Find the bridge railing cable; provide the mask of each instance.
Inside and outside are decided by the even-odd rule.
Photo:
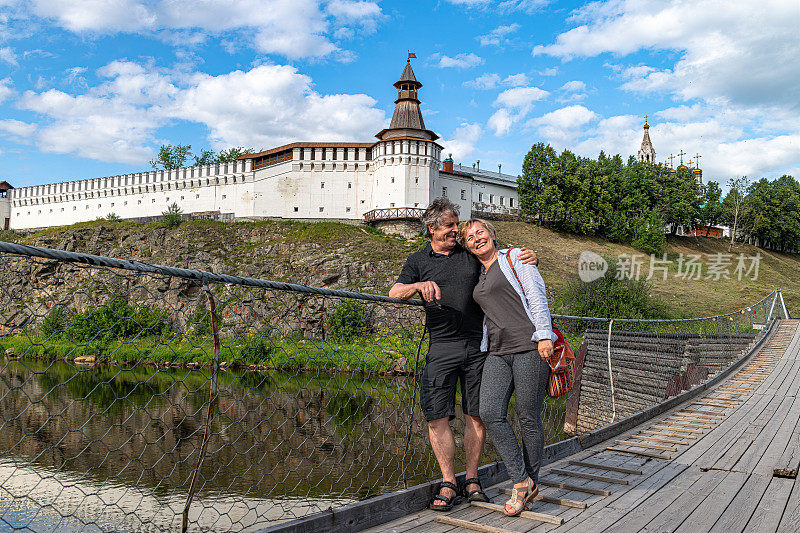
[[[439,477],[438,468],[425,436],[425,422],[418,407],[420,375],[427,351],[422,303],[351,291],[337,290],[0,242],[0,423],[0,529],[47,531],[163,530],[240,531],[297,518]],[[541,413],[548,444],[591,430],[660,401],[715,374],[735,360],[774,319],[787,315],[778,290],[745,309],[715,317],[681,320],[632,320],[554,315],[554,322],[567,335],[578,357],[575,387],[567,397],[546,400]],[[459,402],[454,428],[459,443],[464,435]],[[483,455],[486,462],[499,459],[490,444]],[[463,471],[465,461],[460,451],[458,466]]]

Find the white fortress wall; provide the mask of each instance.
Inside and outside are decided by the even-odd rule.
[[[374,190],[373,201],[370,209],[383,208],[426,207],[429,201],[431,191],[429,185],[438,173],[440,149],[434,142],[420,139],[389,139],[376,143],[374,157]]]
[[[460,218],[466,220],[471,217],[472,207],[471,199],[472,195],[473,181],[471,177],[467,176],[445,173],[439,173],[436,182],[435,197],[445,196],[459,207],[460,214]]]
[[[158,216],[172,203],[177,203],[184,213],[211,211],[233,213],[237,216],[251,216],[253,211],[252,178],[249,161],[237,161],[229,163],[181,168],[168,171],[153,171],[19,188],[8,192],[11,198],[11,228],[23,229],[64,225],[93,220],[113,213],[122,218]]]
[[[5,229],[10,228],[11,220],[11,200],[10,196],[12,191],[8,191],[5,196],[0,196],[0,229]]]
[[[255,215],[288,218],[349,219],[360,219],[371,203],[371,162],[367,158],[369,148],[346,146],[329,146],[304,146],[291,148],[291,159],[274,163],[255,171],[254,193],[257,207]]]
[[[519,198],[515,182],[481,176],[474,176],[473,191],[472,196],[473,208],[478,211],[482,211],[503,214],[519,209]]]

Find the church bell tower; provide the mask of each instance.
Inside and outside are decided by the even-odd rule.
[[[645,115],[645,123],[643,127],[644,131],[643,139],[638,154],[638,161],[646,163],[655,163],[656,159],[656,153],[650,139],[649,132],[650,127],[647,121],[647,115]]]

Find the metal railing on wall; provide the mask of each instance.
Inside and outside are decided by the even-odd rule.
[[[0,242],[0,343],[5,359],[0,368],[0,523],[11,529],[54,530],[243,530],[303,516],[438,477],[438,468],[424,436],[424,421],[418,409],[418,376],[426,355],[424,313],[420,302],[179,268]],[[746,309],[724,315],[688,320],[614,320],[554,315],[555,324],[568,336],[578,357],[578,378],[570,396],[544,402],[542,414],[548,444],[591,430],[656,403],[721,371],[739,356],[775,317],[787,316],[779,290]],[[485,461],[497,460],[492,447],[486,448]],[[463,433],[462,416],[455,421],[456,434]]]

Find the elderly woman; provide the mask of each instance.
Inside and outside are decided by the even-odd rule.
[[[483,370],[479,402],[479,412],[491,439],[499,453],[514,484],[511,497],[505,505],[504,512],[510,516],[517,516],[538,493],[537,481],[544,445],[544,433],[540,413],[547,387],[550,369],[549,361],[553,351],[553,334],[544,283],[536,266],[523,264],[518,258],[519,249],[498,250],[495,231],[491,223],[480,219],[470,219],[460,226],[460,238],[464,247],[478,258],[482,266],[478,282],[473,292],[473,298],[484,311],[483,339],[481,349],[489,352]],[[515,434],[507,419],[507,410],[512,393],[514,393],[524,452],[520,450]]]

